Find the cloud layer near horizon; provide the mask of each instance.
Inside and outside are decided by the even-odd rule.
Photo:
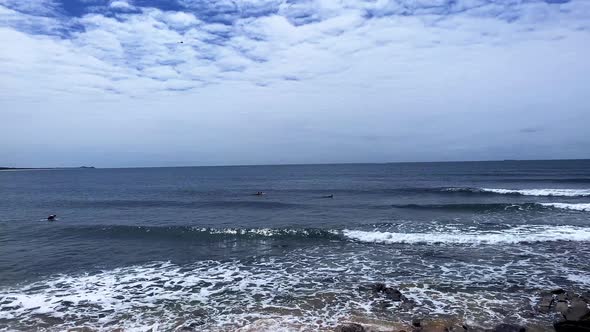
[[[336,162],[590,157],[590,136],[586,134],[590,116],[588,97],[590,90],[590,2],[583,0],[563,1],[492,1],[488,0],[382,1],[281,1],[277,0],[207,1],[186,0],[170,1],[37,0],[33,1],[0,0],[0,117],[0,164],[15,166],[61,166],[93,163],[98,166]]]

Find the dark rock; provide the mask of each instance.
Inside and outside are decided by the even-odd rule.
[[[590,321],[586,320],[587,321],[564,321],[555,323],[554,326],[556,332],[590,332]]]
[[[344,324],[337,327],[336,326],[335,332],[364,332],[366,331],[364,327],[362,325],[354,323],[347,323],[349,324]]]
[[[557,303],[555,306],[555,310],[565,316],[569,308],[568,303],[564,301],[559,301],[561,302],[557,302]]]
[[[402,294],[399,290],[389,287],[388,287],[383,283],[377,283],[372,286],[373,293],[382,293],[386,295],[390,300],[395,301],[400,301],[404,299],[403,295]]]
[[[420,327],[421,325],[421,320],[416,318],[412,320],[412,326],[416,327]]]
[[[377,283],[372,286],[372,288],[373,292],[380,293],[380,292],[384,292],[387,288],[387,286],[383,283]]]
[[[388,296],[388,298],[394,301],[401,301],[403,297],[401,292],[399,290],[391,288],[385,288],[387,289],[383,292]]]
[[[560,294],[564,294],[566,293],[565,290],[564,290],[560,288],[556,289],[550,291],[552,292],[549,293],[557,295]]]
[[[554,302],[553,296],[551,295],[546,295],[542,297],[538,305],[538,311],[542,313],[549,313],[550,310],[552,305]]]
[[[590,309],[588,309],[587,305],[582,299],[576,298],[571,301],[569,308],[564,315],[566,321],[576,321],[580,320],[586,316],[590,315]]]
[[[499,324],[501,325],[497,325],[493,330],[493,332],[525,332],[526,330],[526,328],[522,326],[518,325],[508,324]]]

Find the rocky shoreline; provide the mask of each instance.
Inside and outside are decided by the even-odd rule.
[[[590,292],[577,293],[560,289],[542,292],[538,302],[535,307],[535,312],[552,318],[553,329],[557,332],[590,332]],[[549,331],[544,327],[522,325],[515,323],[503,323],[490,327],[471,326],[467,323],[452,319],[444,319],[421,317],[406,323],[402,323],[396,326],[378,326],[370,323],[350,322],[335,327],[334,332],[440,332],[469,332],[473,331],[482,332],[534,332]],[[401,306],[412,307],[413,303],[398,290],[381,283],[371,286],[374,293],[385,297],[390,301],[399,302]]]
[[[582,292],[567,291],[563,289],[555,289],[542,292],[534,297],[538,300],[533,306],[532,318],[547,322],[540,325],[526,324],[512,321],[500,323],[492,326],[475,326],[459,318],[446,317],[424,314],[407,321],[392,322],[388,321],[381,321],[360,316],[343,322],[337,326],[330,328],[307,327],[299,325],[282,326],[277,328],[275,319],[259,319],[246,326],[227,328],[207,328],[205,323],[181,324],[172,330],[176,332],[203,331],[259,332],[290,331],[360,332],[547,332],[551,331],[560,332],[590,332],[590,291]],[[381,283],[366,286],[364,290],[371,293],[383,308],[395,307],[410,310],[420,307],[413,300],[406,296],[398,289]],[[67,330],[71,332],[94,332],[94,329],[86,327],[77,327]],[[147,327],[141,331],[150,332],[164,331],[156,326]],[[125,332],[123,328],[112,328],[112,332]]]

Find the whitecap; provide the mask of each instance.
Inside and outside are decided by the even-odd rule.
[[[401,243],[456,244],[499,244],[503,243],[510,244],[529,242],[572,241],[590,241],[590,228],[586,228],[573,226],[519,226],[510,229],[499,231],[480,231],[435,233],[431,232],[421,233],[406,233],[373,231],[351,230],[343,230],[342,234],[349,239],[361,242],[390,244]]]
[[[508,189],[486,188],[479,188],[475,191],[486,192],[501,194],[516,194],[528,196],[563,196],[567,197],[586,196],[590,196],[590,189]]]
[[[590,211],[590,203],[538,203],[543,206],[556,208],[580,211]]]

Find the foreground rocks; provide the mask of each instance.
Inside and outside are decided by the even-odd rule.
[[[367,329],[362,325],[355,323],[350,323],[338,326],[335,330],[335,332],[367,332]]]
[[[387,286],[386,284],[382,283],[377,283],[372,286],[372,288],[374,293],[378,294],[382,294],[384,295],[390,300],[398,302],[406,299],[399,290]]]
[[[348,323],[342,324],[335,328],[335,332],[538,332],[534,330],[529,331],[524,327],[517,325],[505,324],[501,324],[491,329],[475,328],[470,327],[465,324],[453,319],[428,319],[426,320],[414,319],[409,323],[393,323],[389,326],[383,325]]]
[[[572,292],[568,292],[562,289],[556,289],[549,292],[543,293],[537,307],[537,311],[544,314],[555,315],[556,321],[553,325],[557,332],[590,332],[590,309],[588,308],[590,301],[588,294],[582,295],[576,294]]]
[[[554,289],[542,293],[540,299],[534,307],[535,311],[531,314],[539,321],[547,320],[547,325],[543,324],[536,326],[526,326],[504,323],[495,326],[471,327],[466,324],[449,319],[441,319],[425,317],[421,319],[416,318],[404,324],[395,324],[387,327],[381,326],[376,327],[369,324],[348,323],[337,326],[335,332],[380,332],[384,331],[391,332],[469,332],[473,331],[482,332],[528,332],[551,331],[551,324],[556,332],[590,332],[590,292],[579,294],[561,289]],[[385,301],[399,302],[401,307],[412,305],[412,301],[403,295],[398,289],[390,287],[383,283],[377,283],[370,286],[373,293],[378,299],[385,299]]]

